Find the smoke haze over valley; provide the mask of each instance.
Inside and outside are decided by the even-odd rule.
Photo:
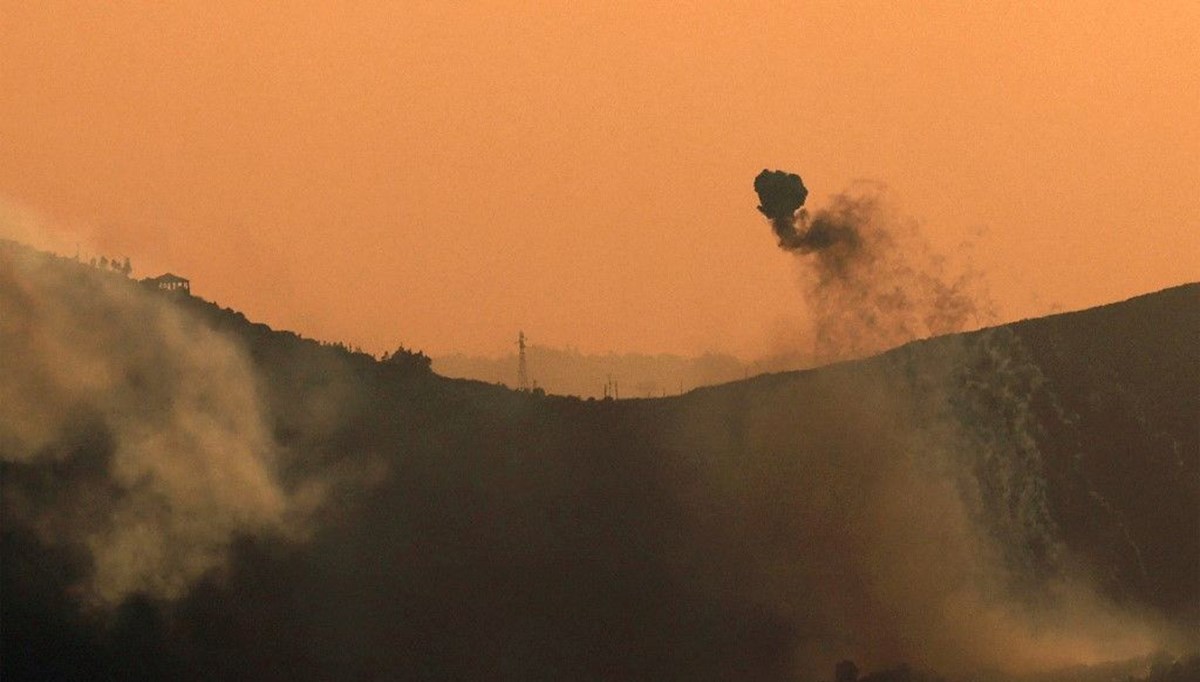
[[[1197,652],[1200,447],[1195,429],[1200,289],[1192,284],[1105,308],[912,343],[867,360],[758,377],[658,400],[581,401],[438,377],[418,355],[401,352],[385,361],[269,329],[197,298],[159,292],[118,275],[9,243],[0,249],[3,541],[4,677],[8,679],[139,675],[175,679],[379,678],[490,679],[831,679],[835,663],[853,659],[865,673],[900,667],[953,679],[1049,679],[1054,670],[1147,675],[1154,658]]]

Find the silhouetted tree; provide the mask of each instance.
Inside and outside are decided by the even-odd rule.
[[[420,351],[410,350],[401,345],[391,355],[385,352],[381,360],[385,364],[396,366],[415,373],[426,373],[431,372],[431,358]]]

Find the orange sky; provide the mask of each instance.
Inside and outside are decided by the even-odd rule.
[[[432,352],[507,352],[520,327],[537,343],[595,351],[733,352],[748,357],[770,350],[803,313],[795,258],[780,252],[756,207],[751,180],[764,166],[798,171],[812,191],[810,207],[858,177],[884,181],[904,212],[919,219],[936,248],[952,253],[966,239],[1005,320],[1094,305],[1200,278],[1200,5],[1196,3],[883,3],[677,3],[660,10],[641,2],[559,3],[271,2],[39,2],[5,2],[0,10],[0,201],[11,233],[16,215],[36,215],[49,226],[44,242],[83,240],[104,255],[129,255],[140,276],[170,270],[192,277],[194,291],[270,324],[379,351],[402,343]]]

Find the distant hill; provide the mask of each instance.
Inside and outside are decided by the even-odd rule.
[[[550,394],[602,398],[608,385],[610,394],[626,397],[662,397],[698,387],[723,383],[747,377],[753,367],[730,355],[713,353],[695,357],[685,357],[668,354],[620,354],[588,355],[574,350],[532,345],[527,350],[527,361],[531,380]],[[515,352],[505,356],[494,358],[457,354],[433,357],[433,370],[446,377],[475,379],[515,388],[518,358]]]
[[[873,679],[1162,679],[1197,663],[1169,660],[1200,651],[1200,285],[1191,284],[1094,309],[912,343],[866,360],[745,379],[661,399],[588,400],[514,392],[491,383],[439,377],[420,353],[402,352],[384,361],[266,327],[199,298],[154,290],[115,274],[4,242],[0,249],[0,678],[20,679],[680,679],[831,680],[836,663],[850,658]]]

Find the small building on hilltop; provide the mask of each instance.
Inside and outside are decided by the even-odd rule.
[[[190,295],[190,280],[170,273],[166,273],[157,277],[142,279],[142,283],[159,290]]]

